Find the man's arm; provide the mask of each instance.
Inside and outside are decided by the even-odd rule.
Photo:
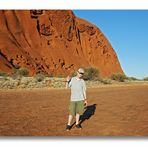
[[[84,103],[86,107],[88,103],[88,101],[87,103],[86,90],[86,85],[84,80],[83,87],[83,91]]]
[[[86,90],[83,90],[84,101],[85,100],[87,100],[86,95]]]
[[[69,75],[66,79],[66,88],[70,87],[69,82],[70,84],[71,78]]]

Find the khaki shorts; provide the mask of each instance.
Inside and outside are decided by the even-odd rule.
[[[82,113],[83,115],[84,109],[84,102],[82,101],[71,101],[69,107],[70,115],[76,115],[77,113],[81,115]]]

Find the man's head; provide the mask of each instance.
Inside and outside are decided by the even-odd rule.
[[[83,68],[79,68],[77,72],[77,77],[81,78],[82,77],[84,73],[84,69]]]

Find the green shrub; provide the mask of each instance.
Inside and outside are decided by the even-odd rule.
[[[104,84],[111,84],[111,80],[107,78],[103,78],[105,79],[100,79],[100,82]]]
[[[73,77],[77,75],[77,73],[75,71],[71,73],[70,76],[71,77]]]
[[[13,75],[18,74],[18,69],[14,68],[13,67],[12,72]]]
[[[27,69],[25,68],[21,68],[19,69],[13,68],[13,76],[16,76],[14,77],[19,76],[28,76],[28,72],[29,73]]]
[[[18,70],[18,74],[22,76],[28,76],[28,72],[29,73],[27,69],[25,68],[21,68]]]
[[[0,72],[0,76],[7,76],[7,73],[3,72]]]
[[[133,77],[127,77],[127,79],[132,81],[139,80],[137,78]]]
[[[37,82],[40,82],[44,80],[45,78],[46,77],[42,74],[37,74],[35,77],[35,80],[36,78]]]
[[[99,80],[100,79],[99,70],[93,67],[86,67],[88,68],[84,68],[84,72],[85,70],[83,77],[84,80]]]
[[[116,81],[123,82],[126,80],[124,79],[128,79],[127,78],[124,74],[118,73],[114,73],[116,74],[112,74],[111,79]]]
[[[148,81],[148,77],[146,77],[142,80],[147,81]]]

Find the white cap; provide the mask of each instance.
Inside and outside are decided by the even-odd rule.
[[[84,69],[83,68],[79,68],[78,71],[80,73],[84,73]]]

